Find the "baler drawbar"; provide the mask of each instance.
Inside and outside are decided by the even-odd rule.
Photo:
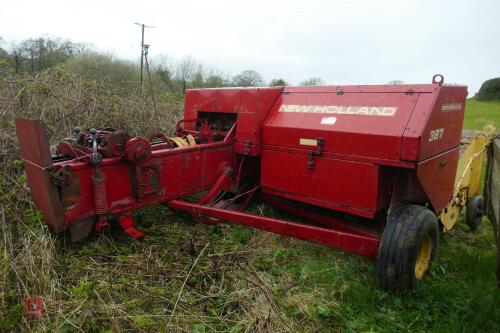
[[[54,232],[69,231],[73,241],[83,240],[93,231],[99,232],[116,222],[131,237],[140,238],[145,235],[134,226],[133,211],[155,204],[164,204],[173,209],[188,212],[201,222],[211,224],[230,222],[322,244],[377,259],[379,281],[386,289],[401,290],[415,287],[428,271],[437,251],[441,224],[446,231],[453,227],[463,206],[467,205],[467,222],[474,230],[482,221],[482,200],[479,196],[479,180],[484,148],[491,140],[491,135],[484,134],[476,138],[460,159],[459,154],[467,86],[445,85],[441,75],[435,75],[432,84],[408,85],[294,87],[190,89],[185,92],[184,118],[177,123],[174,137],[156,133],[147,138],[133,137],[122,131],[110,129],[76,129],[71,137],[61,140],[52,157],[43,123],[37,120],[17,119],[16,124],[20,147],[33,200]],[[243,211],[254,201],[264,202],[298,217],[299,222],[254,215]]]

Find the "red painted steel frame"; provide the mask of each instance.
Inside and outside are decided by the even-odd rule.
[[[328,228],[334,229],[340,231],[373,237],[380,238],[382,231],[381,225],[373,225],[373,221],[368,220],[370,225],[359,223],[364,220],[356,222],[352,222],[345,219],[344,216],[337,216],[329,210],[318,208],[305,204],[298,203],[295,201],[286,199],[276,196],[261,194],[262,199],[265,204],[275,207],[282,211]]]
[[[42,211],[44,215],[46,223],[56,232],[62,231],[64,228],[63,210],[56,187],[53,184],[51,175],[48,171],[53,167],[45,127],[40,120],[16,119],[16,130],[18,134],[20,148],[23,160],[31,195],[38,209]]]
[[[196,146],[175,148],[168,142],[153,144],[151,153],[144,160],[121,157],[105,157],[96,167],[87,161],[61,157],[51,159],[45,131],[40,122],[20,119],[16,123],[21,150],[33,199],[48,223],[56,231],[79,226],[83,221],[91,226],[108,215],[115,215],[132,236],[142,236],[134,228],[130,213],[135,210],[158,203],[166,203],[173,208],[255,228],[323,244],[370,257],[376,257],[379,240],[377,228],[383,225],[390,205],[404,201],[393,188],[404,188],[407,202],[427,204],[437,213],[448,203],[452,192],[466,95],[466,86],[445,86],[435,83],[427,85],[303,87],[207,89],[186,91],[183,126],[185,131],[198,139]],[[230,192],[236,196],[250,189],[252,194],[259,186],[263,194],[310,205],[310,212],[297,208],[288,208],[290,212],[320,223],[328,228],[263,217],[220,208],[215,204],[208,206],[213,199],[232,201],[223,196]],[[96,202],[96,174],[103,176],[106,203]],[[189,203],[179,199],[205,191],[209,191],[199,203]],[[71,177],[63,186],[53,174],[65,169]],[[371,223],[374,231],[362,228],[350,222],[359,219]],[[366,110],[393,109],[391,114],[379,115],[367,114]],[[336,218],[317,215],[318,207],[329,212],[337,211]],[[366,109],[362,114],[347,111]]]
[[[108,207],[110,213],[118,214],[142,208],[154,204],[189,195],[200,191],[209,190],[232,158],[231,145],[221,142],[211,144],[201,145],[190,148],[182,148],[153,151],[148,164],[135,166],[125,163],[118,158],[110,159],[105,159],[99,167],[106,178],[106,190],[109,203]],[[80,184],[80,193],[78,202],[65,208],[65,219],[66,223],[94,216],[95,210],[93,199],[93,192],[91,179],[92,175],[92,169],[86,162],[76,163],[71,163],[73,170],[79,174]],[[139,183],[136,187],[131,180],[137,167],[146,173],[148,169],[154,169],[157,161],[158,163],[157,171],[160,179],[157,186],[160,191],[145,195],[139,199],[133,194],[138,190]],[[62,161],[61,166],[66,165]]]
[[[259,216],[233,211],[204,206],[179,200],[173,200],[168,203],[168,206],[174,209],[185,211],[194,214],[201,214],[206,215],[230,222],[291,237],[322,244],[365,256],[372,258],[376,258],[379,244],[379,238],[372,236],[362,235],[355,233],[345,232],[282,220]]]
[[[232,166],[233,161],[232,142],[224,140],[208,144],[200,144],[193,147],[153,150],[149,159],[140,163],[130,163],[118,157],[104,158],[99,165],[99,169],[104,178],[107,201],[105,205],[108,213],[119,216],[144,207],[208,190],[226,168]],[[39,121],[17,118],[16,123],[22,155],[33,199],[38,208],[43,212],[46,222],[58,233],[78,221],[95,218],[96,212],[92,179],[94,172],[93,167],[86,161],[76,161],[72,159],[52,160],[43,124]],[[53,172],[67,167],[73,176],[72,181],[61,189],[61,194],[53,181]],[[234,130],[228,133],[228,138],[234,135]]]

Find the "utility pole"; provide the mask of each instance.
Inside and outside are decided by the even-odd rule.
[[[146,25],[143,23],[137,23],[136,21],[135,25],[139,25],[141,28],[141,53],[140,70],[140,74],[141,90],[142,92],[143,82],[143,73],[144,55],[145,49],[144,38],[144,34],[145,28],[155,28],[154,26],[150,26]]]

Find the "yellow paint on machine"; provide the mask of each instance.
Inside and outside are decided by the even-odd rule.
[[[487,146],[491,143],[495,133],[495,129],[491,125],[487,125],[483,132],[474,137],[471,141],[467,143],[467,148],[461,155],[458,162],[453,195],[452,199],[448,205],[443,210],[439,212],[439,217],[446,231],[452,229],[459,217],[462,207],[466,206],[468,199],[472,198],[480,193],[481,172]]]
[[[314,139],[300,138],[299,144],[301,145],[312,146],[317,146],[317,140]]]

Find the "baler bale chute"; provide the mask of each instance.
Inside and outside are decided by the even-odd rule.
[[[155,204],[164,204],[173,209],[188,212],[205,224],[230,222],[326,245],[346,251],[377,259],[379,282],[387,289],[400,290],[414,287],[427,273],[438,249],[440,225],[446,230],[451,229],[457,220],[462,207],[467,205],[468,223],[474,230],[482,220],[481,199],[478,195],[483,152],[491,137],[491,132],[475,138],[460,159],[459,154],[467,86],[445,85],[441,75],[436,75],[431,84],[406,85],[242,88],[186,89],[184,118],[178,122],[173,138],[158,132],[146,139],[115,130],[77,129],[74,134],[58,143],[55,156],[51,156],[44,125],[38,120],[17,119],[16,123],[21,151],[33,199],[48,225],[56,232],[68,230],[73,241],[85,239],[93,230],[99,232],[114,223],[135,239],[145,235],[134,227],[133,211]],[[271,205],[298,217],[299,222],[254,215],[244,212],[249,203],[258,201]],[[202,198],[189,202],[188,197]]]

